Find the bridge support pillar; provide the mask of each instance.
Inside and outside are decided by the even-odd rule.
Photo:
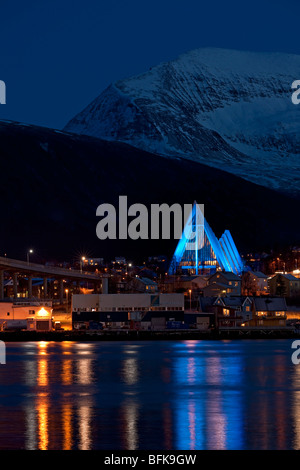
[[[13,273],[13,285],[14,299],[17,299],[18,289],[18,273]]]
[[[31,299],[32,297],[32,281],[33,277],[34,276],[30,275],[28,277],[28,298]]]
[[[100,289],[99,284],[98,282],[94,282],[94,293],[98,293]]]
[[[48,288],[47,277],[44,277],[43,282],[43,288],[44,286],[43,292],[44,298],[47,298],[48,296]]]
[[[108,277],[102,277],[102,294],[108,294]]]
[[[0,300],[3,300],[4,298],[4,271],[2,270],[0,270]]]
[[[64,298],[64,288],[63,279],[60,279],[59,282],[59,294],[60,304],[63,304]]]

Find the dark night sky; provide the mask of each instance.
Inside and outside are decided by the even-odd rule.
[[[244,50],[300,53],[299,31],[300,13],[300,2],[296,0],[252,0],[248,2],[233,0],[208,0],[204,2],[200,0],[41,0],[12,0],[1,3],[1,18],[0,41],[1,46],[0,79],[7,83],[7,105],[0,105],[0,119],[11,119],[51,127],[60,128],[113,81],[143,72],[158,63],[176,58],[180,54],[196,48],[209,46]]]

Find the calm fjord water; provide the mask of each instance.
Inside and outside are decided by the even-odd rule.
[[[291,359],[291,340],[241,340],[232,341],[92,342],[88,343],[68,342],[43,342],[7,343],[7,365],[0,365],[0,449],[127,449],[164,450],[229,449],[300,449],[300,366],[293,365]]]

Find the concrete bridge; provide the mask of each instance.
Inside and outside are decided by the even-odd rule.
[[[13,286],[14,298],[17,299],[18,289],[18,276],[25,275],[28,279],[28,298],[32,298],[32,281],[34,276],[42,277],[44,281],[43,284],[44,289],[43,294],[45,298],[47,298],[48,292],[48,278],[55,279],[59,282],[59,297],[62,304],[63,300],[64,290],[63,284],[64,280],[72,282],[77,281],[77,282],[84,281],[92,282],[95,287],[102,285],[103,274],[98,274],[75,270],[73,269],[66,269],[58,267],[49,266],[17,260],[6,258],[8,257],[0,257],[0,300],[4,300],[4,272],[9,273],[13,280]]]

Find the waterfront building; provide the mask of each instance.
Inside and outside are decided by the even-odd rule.
[[[207,312],[215,314],[215,322],[218,328],[228,328],[259,327],[266,328],[281,327],[286,327],[287,311],[287,307],[285,299],[281,297],[272,297],[264,296],[260,297],[244,296],[220,296],[216,297],[199,297],[199,310],[203,315]]]
[[[84,328],[88,326],[89,322],[100,322],[103,326],[113,328],[131,328],[136,326],[136,322],[143,322],[145,327],[162,325],[169,321],[184,321],[184,294],[179,293],[167,294],[158,293],[160,294],[136,293],[138,294],[99,294],[73,295],[72,300],[72,320],[73,328]]]
[[[287,307],[286,303],[285,298],[281,297],[253,297],[253,310],[252,319],[248,322],[248,326],[265,327],[286,327],[287,311]]]
[[[211,298],[213,307],[211,308],[215,311],[216,317],[216,322],[219,328],[240,327],[260,327],[264,328],[269,327],[286,327],[287,311],[287,306],[284,298],[280,297],[269,297],[265,296],[261,297],[248,297],[238,296],[236,297],[218,297],[217,299]]]
[[[238,296],[236,297],[219,297],[215,300],[213,304],[216,316],[216,323],[220,328],[225,327],[240,327],[252,319],[253,300],[248,297],[244,297]]]
[[[184,316],[184,323],[188,325],[189,325],[190,328],[194,328],[200,330],[206,330],[210,328],[215,328],[216,324],[216,318],[215,313],[211,312],[207,312],[203,313],[199,312],[186,312]]]
[[[0,330],[6,330],[10,329],[17,330],[25,330],[50,331],[52,328],[52,301],[39,302],[29,301],[31,302],[21,301],[7,301],[5,302],[0,302]]]

